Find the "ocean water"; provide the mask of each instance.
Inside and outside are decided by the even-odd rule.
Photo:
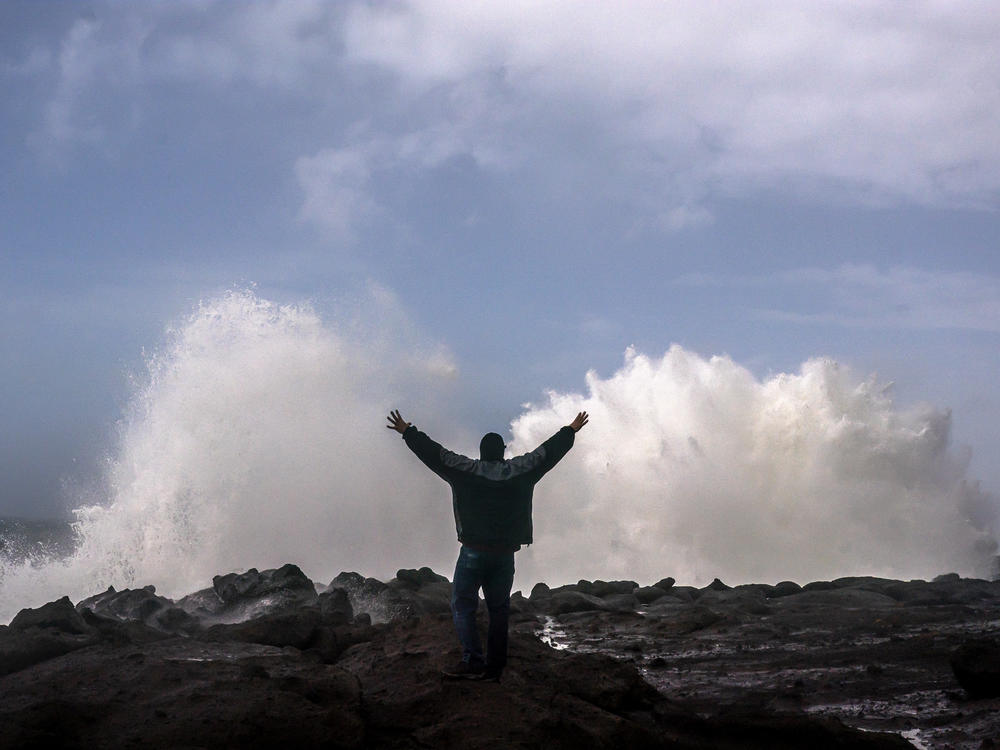
[[[385,298],[349,322],[325,319],[308,305],[280,305],[241,290],[205,302],[167,333],[139,378],[97,491],[76,499],[71,537],[14,544],[11,531],[0,532],[12,554],[0,555],[0,623],[20,610],[68,594],[74,601],[104,589],[151,584],[173,598],[210,585],[214,574],[295,563],[320,583],[347,569],[387,579],[400,567],[429,566],[450,576],[457,548],[448,487],[421,464],[384,425],[389,408],[401,408],[404,415],[429,414],[448,399],[460,372],[439,347],[418,340]],[[535,488],[535,544],[518,554],[516,587],[604,577],[652,582],[670,574],[685,583],[809,580],[856,574],[926,578],[944,572],[987,576],[996,548],[997,500],[967,475],[968,458],[951,446],[949,412],[932,406],[900,410],[887,387],[822,357],[806,361],[797,371],[760,379],[728,357],[706,358],[677,346],[657,356],[627,351],[621,368],[607,379],[590,372],[584,393],[548,393],[543,403],[526,405],[510,427],[508,444],[514,454],[532,449],[583,409],[592,415],[571,453]],[[478,445],[478,435],[467,436],[468,452]]]
[[[75,547],[75,539],[71,522],[55,519],[27,519],[11,517],[0,517],[0,560],[4,566],[17,566],[27,563],[44,564],[51,559],[65,557],[71,554]]]

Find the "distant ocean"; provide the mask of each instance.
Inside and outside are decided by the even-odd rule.
[[[26,519],[6,517],[0,517],[0,559],[7,564],[64,557],[72,552],[74,547],[74,534],[70,521],[51,519]]]

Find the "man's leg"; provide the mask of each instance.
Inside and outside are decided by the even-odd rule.
[[[482,648],[476,624],[476,616],[479,599],[479,590],[481,583],[483,561],[480,553],[463,546],[460,551],[455,570],[451,603],[454,622],[459,641],[463,649],[463,661],[476,668],[484,663]]]
[[[508,628],[510,604],[510,595],[514,574],[514,552],[490,553],[489,565],[485,569],[482,579],[483,591],[489,614],[489,623],[487,643],[486,676],[498,678],[506,665],[508,645]]]

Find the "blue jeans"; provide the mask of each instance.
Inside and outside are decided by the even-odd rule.
[[[451,605],[457,634],[463,649],[463,660],[475,664],[485,664],[488,671],[498,674],[504,669],[507,657],[510,596],[514,573],[514,552],[473,549],[462,545],[455,569]],[[489,616],[487,651],[484,658],[476,621],[480,587],[482,589]]]

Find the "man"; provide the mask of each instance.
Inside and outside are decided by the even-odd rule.
[[[480,459],[476,460],[449,451],[407,422],[396,409],[389,414],[387,427],[400,433],[409,448],[433,471],[451,485],[456,529],[461,547],[453,579],[452,610],[458,637],[463,649],[462,661],[456,668],[444,671],[450,677],[498,681],[506,663],[510,593],[514,574],[514,553],[524,544],[532,544],[532,525],[531,514],[533,486],[573,447],[575,435],[589,420],[587,412],[579,412],[572,423],[564,427],[533,451],[504,461],[505,444],[499,434],[487,433],[480,443]],[[484,657],[476,624],[480,587],[483,592],[489,615],[487,647]]]

